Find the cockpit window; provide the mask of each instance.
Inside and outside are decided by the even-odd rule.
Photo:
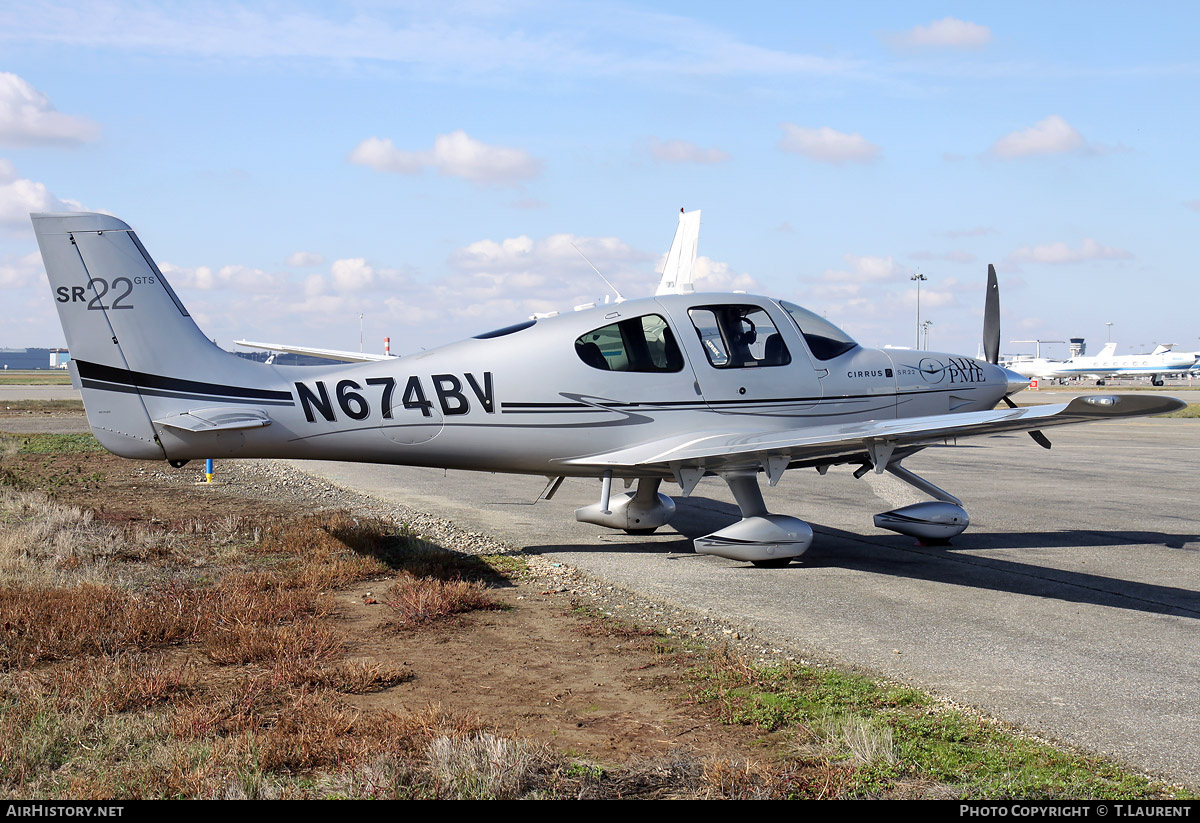
[[[586,333],[575,341],[576,353],[585,364],[600,370],[635,372],[677,372],[682,370],[684,362],[682,354],[667,323],[661,316],[652,314],[620,321]]]
[[[751,305],[699,306],[688,311],[709,362],[716,368],[735,368],[788,365],[792,358],[781,336],[767,312],[760,307]]]
[[[808,345],[814,357],[822,361],[832,359],[857,347],[857,342],[839,328],[827,320],[804,308],[786,301],[780,301],[780,305],[786,310],[796,324]]]

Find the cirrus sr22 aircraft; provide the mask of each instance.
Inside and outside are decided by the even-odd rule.
[[[1029,382],[998,363],[999,311],[994,271],[990,266],[983,338],[987,361],[929,351],[867,349],[818,315],[787,301],[739,293],[694,293],[689,282],[700,213],[682,215],[659,294],[525,322],[409,356],[323,367],[260,364],[221,350],[202,333],[129,225],[109,215],[84,213],[31,215],[71,356],[71,377],[81,391],[90,427],[104,448],[127,458],[168,461],[177,467],[192,459],[221,457],[322,459],[545,475],[549,498],[565,476],[600,479],[599,502],[575,511],[579,521],[644,534],[669,523],[677,508],[659,486],[672,480],[686,497],[704,475],[716,475],[728,484],[740,508],[741,520],[693,542],[697,551],[762,565],[782,565],[805,552],[814,537],[810,525],[793,516],[768,513],[759,485],[761,474],[774,486],[788,469],[853,465],[857,474],[889,472],[933,499],[875,516],[876,525],[927,540],[949,539],[966,529],[969,517],[958,499],[903,467],[903,461],[923,448],[972,436],[1027,430],[1044,446],[1050,445],[1040,430],[1057,425],[1163,413],[1183,406],[1175,399],[1141,396],[1094,396],[1056,405],[1017,408],[1008,397]],[[614,478],[637,484],[633,491],[613,493]]]

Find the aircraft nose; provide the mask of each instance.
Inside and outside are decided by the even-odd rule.
[[[1003,375],[1007,382],[1006,396],[1023,390],[1029,387],[1030,383],[1030,379],[1009,369],[1003,367],[999,367]]]

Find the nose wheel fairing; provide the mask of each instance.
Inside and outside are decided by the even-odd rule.
[[[936,499],[906,506],[873,516],[876,527],[915,537],[927,543],[947,543],[949,539],[962,533],[969,525],[969,517],[960,500],[927,480],[904,468],[898,463],[890,463],[883,468],[888,473]]]

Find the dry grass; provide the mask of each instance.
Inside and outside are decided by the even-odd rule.
[[[424,762],[432,739],[464,737],[480,731],[478,722],[432,709],[404,714],[355,712],[338,695],[370,693],[410,680],[411,672],[347,658],[348,649],[335,622],[332,591],[359,580],[396,577],[406,562],[425,573],[462,574],[455,561],[435,558],[437,550],[384,524],[333,512],[280,523],[225,516],[150,523],[105,522],[89,510],[52,501],[44,495],[0,486],[0,679],[0,791],[9,796],[132,797],[281,797],[311,794],[312,782],[296,783],[297,774],[342,774],[343,784],[364,786],[382,779],[381,751],[405,766],[391,769],[389,796],[406,795],[394,782],[419,770],[426,796],[439,792]],[[430,578],[435,603],[460,588],[481,599],[481,585]],[[360,764],[370,777],[354,777]],[[469,608],[460,596],[455,612]]]
[[[488,595],[486,587],[478,581],[448,580],[404,574],[391,587],[382,602],[395,611],[396,616],[392,624],[398,626],[413,626],[476,610],[499,608],[498,604]]]
[[[108,564],[128,548],[121,530],[96,522],[93,513],[81,508],[52,502],[40,493],[15,490],[0,484],[0,582],[17,583],[55,584],[71,579],[103,579]]]
[[[458,799],[517,799],[538,784],[539,776],[558,760],[545,746],[536,746],[512,739],[499,737],[488,732],[478,732],[468,737],[441,736],[430,742],[428,749],[428,759],[438,795]]]
[[[69,588],[0,587],[0,667],[8,669],[29,667],[45,661],[137,650],[149,650],[164,644],[195,638],[209,617],[203,613],[197,593],[186,589],[134,593],[107,586],[86,583]]]
[[[841,715],[823,718],[816,726],[815,730],[822,740],[836,751],[848,751],[853,762],[861,766],[884,764],[891,765],[897,762],[893,731],[886,723],[872,721],[858,715]]]

